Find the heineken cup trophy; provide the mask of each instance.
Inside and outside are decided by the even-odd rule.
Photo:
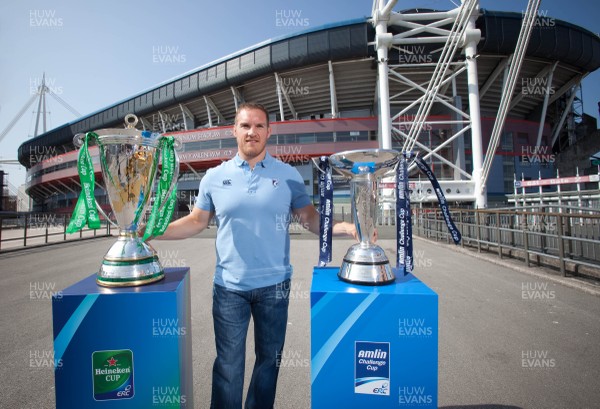
[[[90,228],[99,228],[99,219],[98,212],[119,229],[118,239],[107,252],[97,275],[97,284],[109,287],[134,286],[151,283],[164,278],[164,272],[155,250],[144,240],[150,237],[157,236],[163,233],[172,215],[176,202],[176,183],[179,171],[179,162],[173,137],[167,137],[157,133],[134,129],[138,118],[130,114],[125,119],[127,127],[123,129],[106,129],[75,135],[74,144],[80,148],[78,167],[82,190],[67,231],[72,232],[80,230],[87,223]],[[116,223],[112,222],[94,198],[94,174],[93,163],[88,151],[88,143],[93,140],[97,143],[103,181]],[[161,172],[151,213],[148,219],[144,236],[140,237],[139,229],[141,221],[150,202],[160,157],[162,156]]]
[[[350,180],[352,212],[355,225],[359,238],[359,242],[351,247],[346,253],[338,275],[341,280],[352,283],[370,285],[382,285],[392,283],[395,279],[389,261],[382,248],[371,242],[375,227],[378,194],[377,185],[377,179],[393,169],[400,159],[400,153],[393,150],[372,149],[364,150],[347,151],[331,155],[329,159],[333,169]]]

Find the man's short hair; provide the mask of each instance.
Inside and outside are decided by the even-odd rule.
[[[261,104],[253,102],[245,102],[238,106],[238,109],[235,118],[235,124],[237,124],[238,113],[242,111],[243,110],[258,110],[262,111],[265,115],[267,123],[266,124],[268,128],[269,124],[269,113],[265,107]]]

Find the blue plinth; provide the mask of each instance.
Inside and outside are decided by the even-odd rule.
[[[107,288],[97,286],[95,273],[62,291],[52,299],[55,362],[56,409],[107,408],[146,409],[153,408],[193,408],[190,288],[189,268],[167,268],[165,279],[159,282],[139,287]]]
[[[338,268],[315,268],[311,288],[311,408],[437,408],[438,344],[438,295],[411,274],[405,275],[395,271],[397,278],[395,283],[383,286],[366,286],[349,284],[337,279]]]

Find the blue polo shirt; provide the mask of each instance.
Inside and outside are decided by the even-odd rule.
[[[274,158],[268,152],[264,160],[256,164],[252,171],[247,162],[237,155],[232,159],[208,171],[200,183],[199,192],[195,206],[203,210],[214,212],[218,229],[216,241],[216,249],[217,261],[214,282],[225,287],[243,291],[274,285],[292,276],[292,269],[289,258],[290,242],[288,229],[292,210],[302,208],[311,204],[302,178],[296,169]]]

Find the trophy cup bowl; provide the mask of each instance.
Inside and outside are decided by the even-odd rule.
[[[164,278],[164,272],[155,250],[138,235],[138,227],[149,203],[160,157],[160,134],[140,130],[131,127],[123,129],[105,129],[96,131],[102,175],[108,197],[116,222],[115,226],[119,228],[119,237],[105,255],[96,280],[100,286],[110,287],[138,286],[158,281]],[[179,162],[175,151],[175,167],[173,181],[167,197],[175,186],[177,178]],[[80,148],[82,144],[82,135],[75,135],[74,144]],[[109,218],[96,202],[97,209],[110,222]]]
[[[375,227],[378,194],[377,189],[377,179],[393,169],[399,161],[400,153],[394,150],[370,149],[364,150],[345,151],[331,155],[329,159],[332,167],[340,174],[350,180],[352,212],[355,226],[359,237],[359,243],[350,247],[343,260],[338,276],[343,281],[355,284],[372,285],[384,285],[394,282],[395,278],[387,256],[381,247],[371,242]]]

